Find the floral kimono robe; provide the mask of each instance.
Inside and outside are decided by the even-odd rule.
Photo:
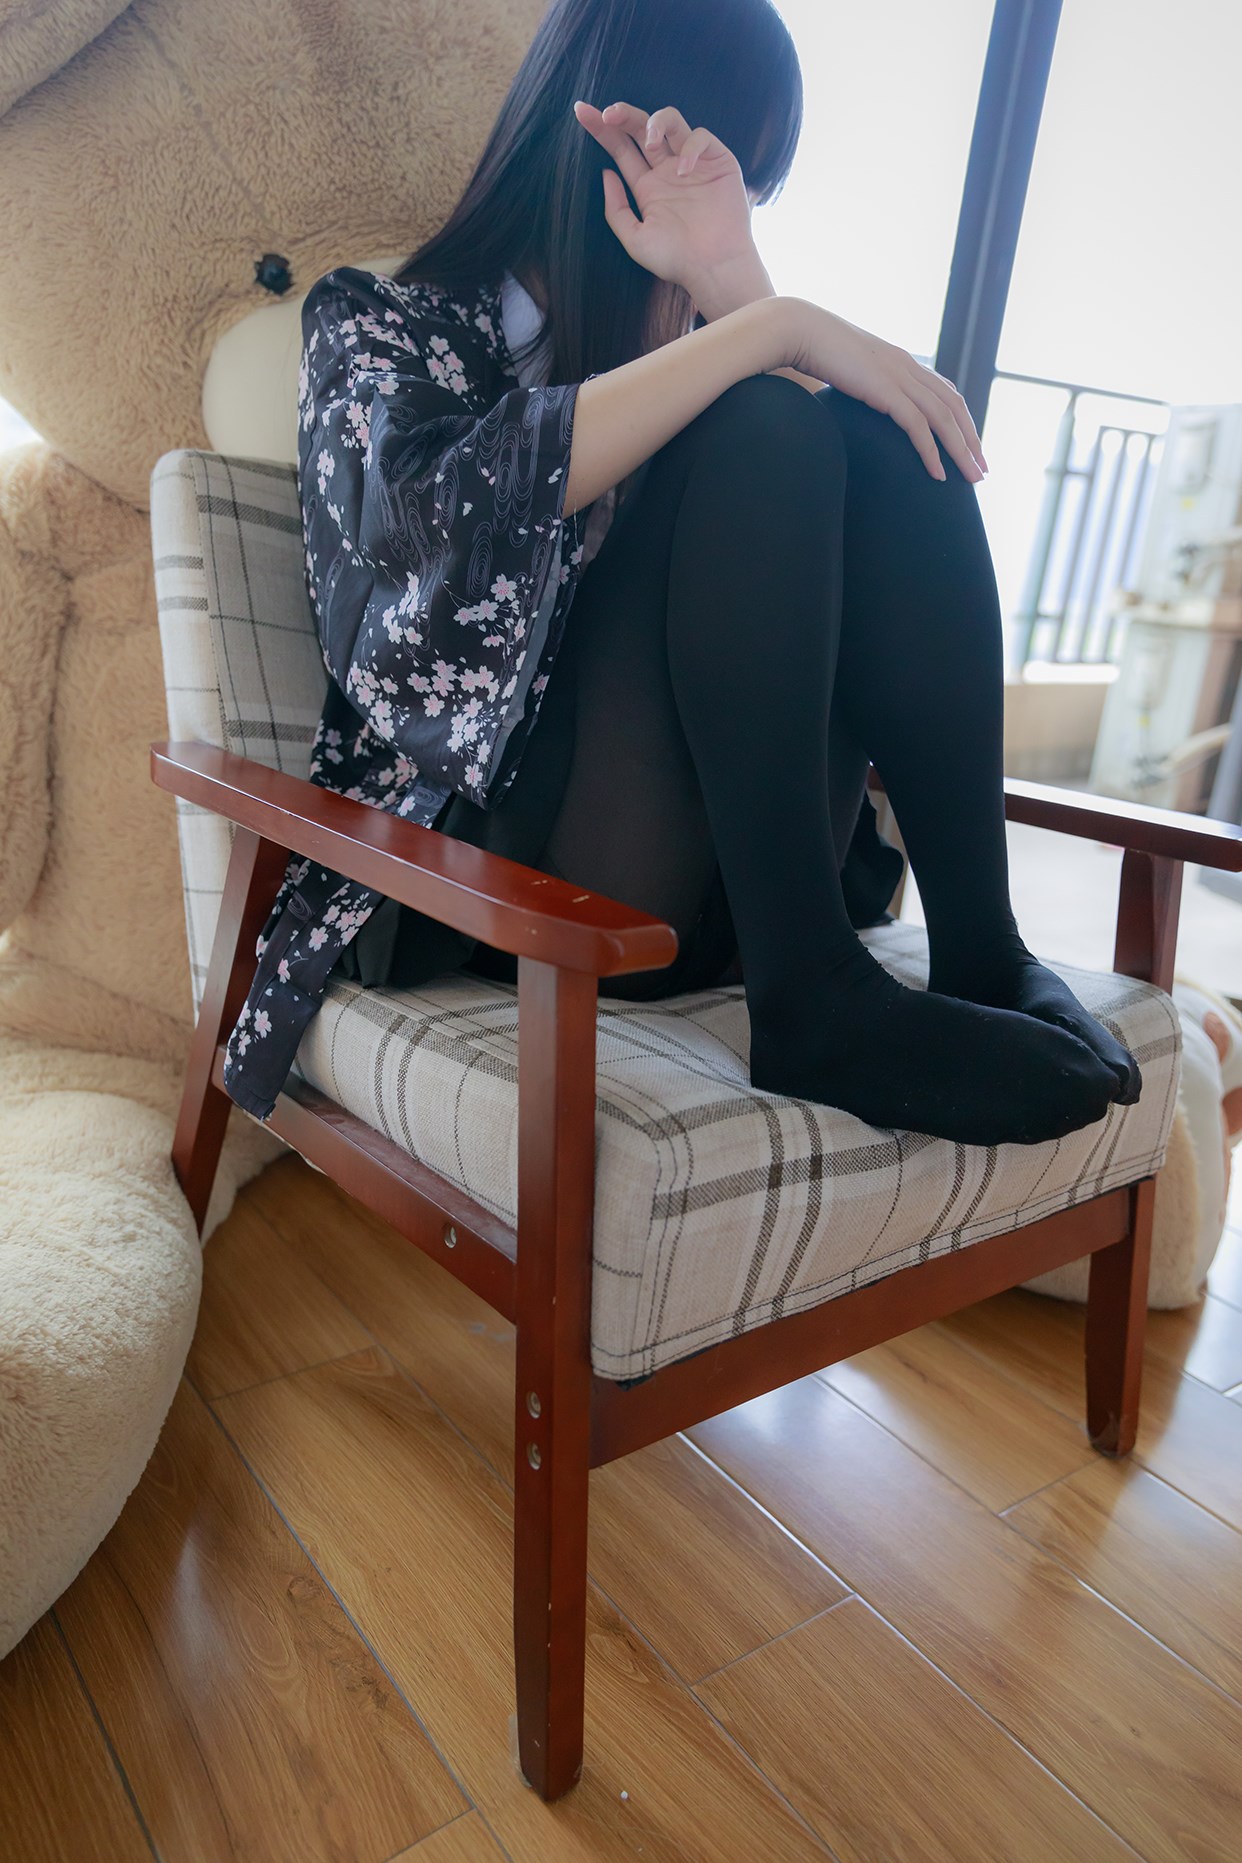
[[[308,586],[330,684],[313,747],[309,780],[425,826],[441,826],[456,796],[490,811],[512,783],[555,658],[581,571],[590,505],[562,514],[578,384],[522,385],[502,334],[500,279],[461,293],[342,266],[320,278],[303,301],[298,470]],[[269,1116],[338,958],[385,895],[294,855],[257,942],[258,968],[226,1048],[223,1077],[230,1098],[261,1121]],[[901,873],[902,857],[876,834],[874,812],[865,801],[842,878],[855,924],[875,922]]]

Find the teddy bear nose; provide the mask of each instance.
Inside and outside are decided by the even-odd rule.
[[[266,289],[277,295],[282,295],[292,286],[292,272],[287,260],[283,255],[267,252],[255,264],[255,280]]]

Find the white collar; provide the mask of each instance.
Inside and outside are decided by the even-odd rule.
[[[512,272],[505,271],[501,288],[501,310],[504,340],[521,382],[525,385],[543,380],[542,364],[545,359],[538,350],[524,359],[515,355],[516,350],[537,334],[543,322],[543,316],[533,298]]]

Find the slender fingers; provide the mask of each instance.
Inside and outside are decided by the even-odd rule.
[[[616,170],[606,167],[601,171],[604,196],[604,210],[605,218],[611,229],[633,258],[639,257],[634,250],[635,235],[641,232],[642,223],[631,207],[624,183]]]
[[[678,156],[677,174],[683,175],[689,172],[700,155],[705,153],[714,139],[712,132],[703,126],[692,131],[684,141]]]
[[[609,145],[619,160],[623,153],[634,164],[635,174],[650,169],[663,154],[663,128],[649,141],[647,137],[648,124],[654,120],[636,106],[622,101],[608,105],[601,113],[601,119],[611,138]],[[658,114],[664,117],[668,115],[666,111]]]
[[[612,124],[630,135],[649,161],[661,157],[665,142],[674,154],[678,154],[691,131],[683,115],[673,106],[666,106],[649,114],[631,104],[620,102],[609,106],[604,114]]]
[[[906,393],[924,415],[932,429],[938,436],[966,479],[976,483],[982,476],[982,469],[977,458],[973,455],[965,432],[958,419],[956,408],[924,382],[917,381],[906,388]],[[973,424],[966,415],[967,422],[973,432]]]
[[[986,471],[987,463],[982,450],[981,440],[967,404],[954,383],[935,370],[927,370],[928,374],[940,385],[941,398],[948,403],[971,451]]]
[[[673,106],[665,106],[647,116],[632,106],[618,106],[627,110],[633,109],[633,115],[638,120],[633,132],[648,152],[657,148],[662,140],[667,142],[674,154],[680,154],[687,138],[693,133],[681,112]]]
[[[629,106],[609,105],[607,112],[601,112],[580,100],[575,109],[579,119],[612,158],[625,181],[632,188],[653,166],[633,136],[620,126],[615,111]],[[584,119],[584,112],[591,112],[596,120]],[[641,122],[645,124],[643,113],[635,112]]]
[[[678,159],[678,174],[683,173],[712,141],[711,131],[701,128],[692,131],[682,113],[673,106],[665,106],[649,115],[634,105],[620,101],[609,106],[601,115],[610,126],[629,136],[640,149],[649,167],[665,157],[664,144]]]
[[[889,412],[891,418],[907,434],[931,476],[942,480],[947,477],[938,453],[932,428],[925,414],[909,396],[902,394]]]

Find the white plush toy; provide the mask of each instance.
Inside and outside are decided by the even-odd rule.
[[[1233,1146],[1242,1135],[1242,1018],[1227,1000],[1190,981],[1177,978],[1172,993],[1183,1028],[1183,1057],[1178,1102],[1165,1166],[1159,1177],[1155,1206],[1148,1304],[1154,1309],[1190,1306],[1203,1296],[1208,1270],[1219,1245],[1225,1224]],[[1079,1302],[1086,1300],[1089,1257],[1025,1282],[1033,1291]]]

